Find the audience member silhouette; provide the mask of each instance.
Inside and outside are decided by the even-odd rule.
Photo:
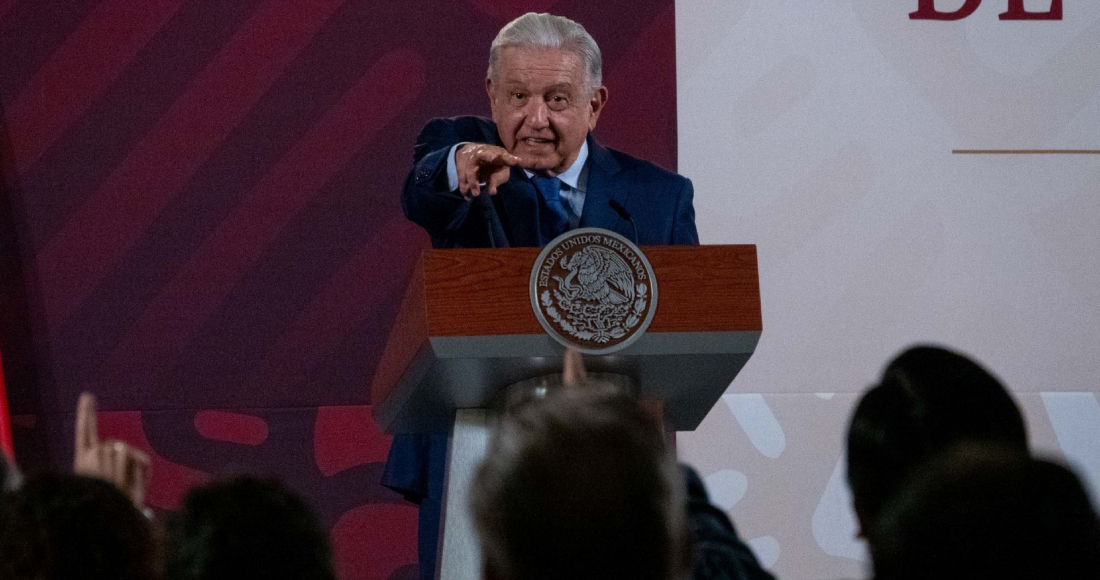
[[[1026,453],[1027,437],[1023,418],[1011,396],[996,378],[975,362],[956,352],[933,346],[918,346],[905,351],[888,364],[879,383],[865,393],[854,411],[847,435],[847,477],[862,535],[872,528],[882,507],[922,461],[963,441],[996,443]]]
[[[1061,580],[1090,580],[1100,577],[1100,522],[1079,479],[1062,465],[1022,455],[1018,449],[964,444],[922,468],[884,508],[877,525],[869,532],[876,580],[1033,580],[1046,577]]]
[[[848,478],[862,535],[868,539],[876,580],[1009,580],[1054,577],[1063,580],[1094,579],[1100,571],[1100,520],[1077,476],[1063,466],[1029,456],[1025,423],[1011,396],[994,376],[969,358],[938,346],[917,346],[900,354],[888,364],[880,381],[863,395],[853,413],[847,437]],[[675,465],[656,420],[623,388],[587,378],[579,353],[571,352],[566,361],[563,384],[507,403],[471,487],[471,508],[482,551],[485,580],[671,580],[692,576],[697,580],[773,580],[742,541],[725,513],[711,504],[702,481],[692,469]],[[231,580],[239,578],[335,580],[330,545],[305,504],[277,482],[244,477],[192,489],[168,523],[162,569],[147,521],[118,487],[98,478],[47,473],[32,477],[0,500],[0,579],[77,578],[124,580]],[[78,432],[78,456],[84,439],[87,457],[103,455],[94,432],[94,402],[82,405],[91,419]],[[0,461],[0,482],[19,472]],[[141,468],[124,482],[145,482]]]
[[[331,551],[326,537],[301,499],[276,482],[245,477],[241,477],[194,489],[187,494],[180,509],[168,523],[165,574],[166,580],[233,580],[237,579],[292,580],[334,580]]]
[[[483,550],[483,577],[489,580],[597,580],[667,580],[687,574],[689,548],[686,530],[682,476],[668,452],[658,426],[632,398],[611,386],[587,380],[577,387],[552,389],[545,398],[512,407],[500,420],[487,456],[476,473],[471,492],[472,511]]]
[[[29,580],[77,578],[91,580],[143,580],[155,578],[157,556],[147,520],[121,491],[106,481],[85,476],[45,473],[29,478],[19,490],[7,495],[0,507],[0,578],[7,580]]]

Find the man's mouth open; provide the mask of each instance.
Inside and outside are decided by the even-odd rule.
[[[521,138],[520,142],[529,147],[535,147],[535,148],[548,146],[552,146],[555,142],[551,139],[547,139],[535,138],[527,137],[529,138]]]

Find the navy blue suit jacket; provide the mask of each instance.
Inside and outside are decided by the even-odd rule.
[[[449,191],[446,167],[450,148],[461,141],[502,145],[495,125],[491,120],[481,117],[466,116],[431,120],[420,133],[414,152],[414,167],[405,184],[402,200],[406,216],[427,230],[435,247],[466,247],[473,248],[539,246],[537,191],[520,168],[513,168],[510,180],[500,187],[496,196],[480,196],[471,201]],[[638,245],[683,245],[698,244],[693,205],[693,188],[689,180],[654,164],[601,145],[589,134],[588,177],[580,227],[596,227],[612,230],[634,241],[634,228],[609,206],[613,199],[626,209],[636,225]]]

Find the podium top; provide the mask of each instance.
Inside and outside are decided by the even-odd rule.
[[[449,427],[455,409],[485,407],[506,384],[560,371],[564,348],[545,333],[532,308],[529,283],[540,248],[426,250],[410,282],[371,386],[375,418],[385,430],[401,432],[442,431]],[[585,357],[591,371],[625,374],[639,383],[643,398],[664,400],[666,418],[676,430],[694,429],[750,356],[763,330],[755,245],[716,245],[712,246],[659,246],[642,248],[653,269],[661,293],[650,327],[636,342],[613,354]]]

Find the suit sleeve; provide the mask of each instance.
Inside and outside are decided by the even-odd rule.
[[[406,217],[426,230],[432,238],[444,238],[461,227],[469,213],[471,204],[459,194],[450,192],[447,174],[447,159],[450,148],[461,141],[455,122],[451,120],[437,119],[427,124],[418,137],[414,151],[413,166],[405,183],[402,195],[402,204]]]
[[[676,207],[674,215],[672,238],[670,245],[699,245],[699,239],[695,222],[695,213],[693,205],[693,185],[689,179],[683,177],[683,184],[677,196]]]

